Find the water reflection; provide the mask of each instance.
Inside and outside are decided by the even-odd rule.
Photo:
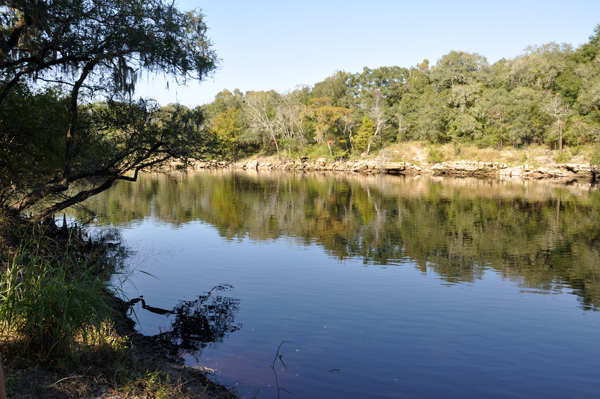
[[[232,240],[247,238],[259,241],[291,236],[296,242],[321,245],[330,256],[338,259],[361,258],[366,265],[395,265],[403,259],[412,259],[423,273],[437,273],[447,285],[478,281],[486,268],[495,268],[505,278],[515,281],[525,289],[559,291],[566,284],[574,289],[584,309],[597,309],[600,304],[600,191],[589,189],[589,184],[575,183],[569,185],[544,182],[515,182],[467,179],[408,178],[395,176],[376,176],[316,174],[222,171],[167,175],[144,175],[137,184],[123,184],[95,198],[90,207],[99,211],[101,223],[119,225],[135,223],[150,215],[175,227],[199,219],[214,226],[222,237]]]
[[[153,336],[168,352],[171,357],[180,358],[187,354],[192,356],[198,361],[204,348],[208,347],[213,348],[231,333],[241,329],[242,325],[235,323],[234,319],[239,309],[239,299],[221,295],[222,293],[231,289],[231,285],[219,285],[211,289],[208,293],[201,295],[196,299],[191,301],[181,301],[171,310],[149,306],[143,297],[137,298],[130,301],[132,305],[139,303],[144,310],[156,314],[165,316],[169,319],[170,325],[167,329]]]

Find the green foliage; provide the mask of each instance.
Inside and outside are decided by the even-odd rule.
[[[373,123],[369,118],[365,116],[362,121],[362,123],[353,139],[353,143],[355,150],[361,152],[365,150],[369,142],[375,133],[375,127]]]
[[[60,92],[50,89],[35,93],[22,84],[10,94],[0,108],[0,160],[0,204],[7,200],[7,197],[34,187],[55,176],[57,169],[63,167],[64,157],[63,149],[65,140],[62,134],[68,126],[68,105],[66,98],[62,97]]]
[[[571,161],[571,155],[567,152],[562,152],[564,153],[560,153],[555,157],[555,161],[558,163],[566,163],[570,161]]]
[[[63,129],[67,128],[68,122],[65,117],[68,113],[65,99],[58,97],[52,92],[18,95],[14,91],[0,108],[0,116],[6,116],[0,123],[0,140],[8,142],[8,157],[0,156],[0,173],[4,177],[0,182],[0,203],[18,213],[38,204],[36,219],[40,220],[49,215],[83,200],[108,187],[118,179],[135,179],[123,176],[127,173],[149,168],[176,155],[183,160],[205,156],[216,150],[212,138],[202,128],[203,116],[200,110],[190,110],[184,106],[173,104],[162,107],[147,101],[129,102],[108,101],[78,106],[81,116],[78,120],[79,135],[73,139],[73,149],[68,158],[64,148],[66,142]],[[56,185],[56,176],[64,176],[66,158],[70,159],[70,173],[65,184]],[[26,111],[37,116],[41,110],[40,116],[35,118],[26,117]],[[11,113],[12,108],[21,108],[21,112]],[[44,191],[40,191],[40,187],[52,187]],[[66,192],[69,186],[78,188]]]
[[[478,148],[489,148],[500,147],[500,135],[489,134],[481,137],[473,141]]]
[[[468,114],[464,114],[459,116],[453,121],[449,125],[449,133],[452,138],[456,141],[465,140],[472,140],[478,136],[480,131],[478,122],[475,118]]]
[[[63,252],[57,252],[57,243],[36,233],[31,241],[23,242],[14,255],[9,259],[6,273],[0,281],[0,325],[4,335],[9,334],[25,343],[31,351],[46,360],[58,361],[73,354],[78,345],[95,344],[105,341],[107,328],[106,324],[110,311],[106,301],[107,285],[93,269],[91,265],[82,260],[83,255],[68,248]]]
[[[125,2],[113,0],[59,0],[55,1],[10,1],[2,8],[0,37],[0,144],[9,151],[0,155],[0,206],[15,216],[37,209],[33,221],[39,221],[67,207],[109,188],[117,179],[135,180],[138,172],[170,159],[203,155],[209,151],[206,140],[200,139],[201,112],[191,112],[183,106],[172,105],[159,109],[154,105],[141,101],[136,103],[128,100],[140,72],[160,72],[173,78],[202,80],[217,68],[218,60],[205,34],[207,29],[202,14],[196,11],[182,12],[171,3],[160,0],[133,0]],[[90,99],[102,99],[103,94],[105,101],[90,105]]]
[[[137,397],[146,397],[149,393],[153,398],[162,399],[188,398],[189,396],[184,393],[182,381],[174,381],[168,373],[161,371],[155,371],[147,370],[143,372],[125,367],[116,369],[113,378],[115,384],[120,386],[118,392],[129,394],[133,394]]]
[[[212,124],[210,131],[215,137],[218,150],[225,159],[236,159],[237,153],[237,143],[239,135],[243,129],[243,125],[241,121],[241,110],[234,108],[228,108],[211,119]]]
[[[428,163],[433,164],[435,164],[443,162],[444,158],[443,154],[441,151],[439,146],[430,146],[428,152]]]
[[[331,157],[331,156],[330,152],[327,146],[323,144],[319,145],[316,145],[311,148],[313,149],[309,151],[307,155],[310,159],[315,159],[324,158],[328,159],[331,161],[335,160]]]
[[[274,123],[272,135],[279,140],[285,138],[285,147],[289,149],[303,149],[312,138],[328,146],[329,156],[349,150],[350,136],[354,151],[386,146],[400,139],[424,140],[430,143],[473,143],[480,147],[526,146],[532,144],[559,146],[561,133],[563,143],[570,145],[583,145],[596,141],[600,130],[600,65],[597,61],[599,24],[589,42],[574,50],[570,45],[553,43],[530,47],[522,54],[512,59],[503,59],[491,65],[479,54],[454,51],[442,56],[432,68],[427,60],[412,68],[386,67],[375,69],[364,68],[360,73],[337,72],[311,88],[304,87],[298,91],[299,102],[309,108],[299,118],[298,126],[302,126],[302,134],[297,134],[284,123]],[[546,107],[552,98],[560,98],[561,104],[552,112]],[[273,104],[272,117],[283,112],[283,103]],[[375,134],[371,135],[371,128],[365,124],[365,117],[373,122]],[[375,118],[372,111],[377,103],[380,118]],[[223,98],[215,99],[214,107],[222,106]],[[273,145],[263,138],[259,145],[264,147]],[[559,111],[562,106],[567,112]]]
[[[448,54],[443,56],[436,64],[432,71],[432,76],[437,82],[440,87],[454,87],[457,85],[465,85],[476,81],[483,80],[484,74],[489,67],[486,58],[476,53],[471,54],[469,53],[452,51]]]
[[[79,0],[71,1],[59,0],[50,2],[33,2],[11,1],[3,14],[2,49],[0,53],[0,68],[6,83],[0,89],[0,103],[5,94],[10,91],[15,83],[28,76],[46,76],[53,79],[58,72],[61,80],[74,83],[81,78],[89,85],[95,84],[97,90],[116,91],[130,93],[134,87],[138,70],[162,72],[174,77],[201,80],[216,68],[218,59],[205,35],[207,28],[203,20],[203,15],[197,11],[183,12],[170,3],[162,0],[132,0],[125,2],[114,0]]]
[[[596,168],[596,169],[600,169],[600,151],[596,151],[598,152],[595,152],[590,161],[590,165]]]
[[[462,149],[460,143],[456,142],[453,143],[454,156],[460,156]]]

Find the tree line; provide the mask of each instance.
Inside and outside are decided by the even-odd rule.
[[[428,60],[409,68],[396,66],[373,69],[366,68],[360,73],[338,72],[311,87],[303,86],[284,93],[274,91],[246,92],[222,90],[213,102],[202,107],[207,128],[217,144],[220,155],[233,159],[259,152],[277,154],[279,158],[328,156],[333,159],[370,155],[373,151],[395,142],[415,140],[437,143],[472,143],[481,147],[523,146],[534,143],[561,150],[566,145],[575,147],[600,141],[600,24],[586,43],[574,49],[571,45],[554,43],[529,47],[520,55],[512,59],[503,59],[490,65],[484,56],[474,53],[453,51],[443,56],[432,66]]]

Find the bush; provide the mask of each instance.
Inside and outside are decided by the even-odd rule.
[[[313,159],[324,158],[328,159],[332,161],[330,153],[328,148],[326,144],[320,144],[322,145],[317,145],[313,146],[313,148],[309,150],[307,155],[309,159]]]
[[[440,148],[436,146],[433,146],[429,148],[428,157],[428,163],[433,164],[441,163],[442,162],[444,157]]]
[[[571,156],[569,152],[565,150],[566,151],[560,152],[559,153],[559,154],[555,156],[555,161],[558,163],[565,163],[570,161],[571,160]]]

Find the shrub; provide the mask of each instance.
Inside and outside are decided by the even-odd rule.
[[[441,163],[443,160],[443,156],[442,152],[440,148],[436,146],[433,146],[429,148],[428,157],[428,162],[431,164]]]

